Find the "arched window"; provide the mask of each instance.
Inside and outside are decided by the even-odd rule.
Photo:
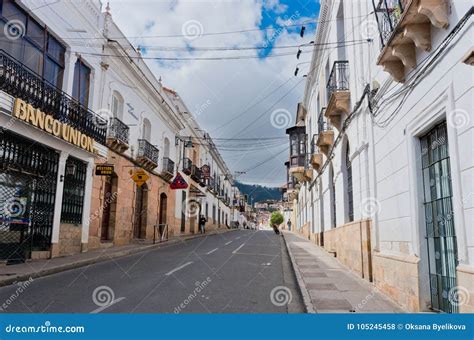
[[[117,91],[113,91],[112,98],[111,106],[111,110],[113,114],[114,117],[120,119],[118,120],[123,120],[123,112],[124,100],[120,93]]]
[[[345,181],[347,200],[347,206],[346,204],[347,210],[347,222],[351,222],[354,220],[353,197],[352,173],[350,157],[350,151],[349,144],[347,141],[346,145],[345,160],[344,159],[345,171]]]
[[[150,141],[151,133],[151,124],[150,122],[146,117],[143,121],[143,127],[142,134],[142,138],[148,141],[148,142]]]
[[[335,190],[334,175],[334,171],[332,163],[330,163],[329,170],[329,182],[330,200],[330,204],[331,224],[332,228],[336,228],[336,195]]]
[[[170,148],[170,143],[168,138],[166,137],[165,136],[164,143],[164,156],[165,158],[169,158]]]

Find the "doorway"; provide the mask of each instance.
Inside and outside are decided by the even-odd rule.
[[[116,206],[118,178],[115,173],[114,175],[105,177],[104,192],[103,213],[101,227],[101,241],[108,241],[113,240],[115,229]]]
[[[430,282],[431,292],[431,303],[433,309],[449,313],[458,313],[457,296],[452,295],[456,286],[456,267],[458,263],[457,252],[457,245],[453,215],[451,173],[446,121],[435,127],[420,139],[421,147],[424,196],[424,206]]]
[[[146,183],[141,186],[137,186],[136,192],[134,228],[134,238],[139,239],[146,239],[147,214],[148,194],[148,188]]]

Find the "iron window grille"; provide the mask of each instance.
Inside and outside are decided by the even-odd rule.
[[[184,158],[183,163],[183,172],[187,175],[191,175],[192,171],[192,164],[193,166],[191,159],[187,158]]]
[[[326,131],[332,130],[332,126],[329,121],[325,116],[326,107],[323,107],[320,112],[318,118],[318,133],[320,133]]]
[[[329,104],[332,93],[338,91],[342,91],[349,90],[349,61],[335,61],[332,68],[327,85],[327,95],[328,95],[327,99]]]
[[[87,164],[73,157],[68,157],[65,168],[63,196],[61,215],[61,223],[82,224],[83,207],[85,191],[85,185],[87,170]]]

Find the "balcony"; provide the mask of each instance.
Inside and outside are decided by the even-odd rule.
[[[163,167],[161,173],[162,176],[168,180],[172,178],[174,174],[175,163],[170,158],[166,157],[164,157],[163,160]]]
[[[343,116],[350,114],[350,102],[349,79],[349,65],[348,61],[335,61],[332,68],[327,85],[328,104],[324,114],[329,120],[332,126],[336,128],[340,131],[342,127]]]
[[[159,150],[154,146],[146,140],[142,139],[138,139],[138,152],[137,156],[136,161],[145,168],[152,170],[156,168],[158,164]]]
[[[211,175],[208,179],[207,177],[206,184],[209,191],[214,192],[215,190],[215,181],[213,177]]]
[[[192,165],[193,167],[192,161],[188,158],[184,158],[183,163],[183,173],[184,173],[189,176],[192,172]]]
[[[318,118],[318,133],[317,137],[316,144],[319,150],[327,156],[334,142],[334,132],[331,124],[329,120],[324,116],[326,109],[322,108]]]
[[[192,166],[191,164],[191,172],[190,176],[195,182],[200,183],[202,180],[202,170],[197,166],[193,164]]]
[[[390,74],[396,82],[405,82],[405,72],[417,66],[416,50],[431,51],[431,26],[445,29],[449,26],[448,13],[448,2],[444,0],[372,0],[380,35],[382,50],[376,64],[383,66],[384,70]]]
[[[305,155],[298,155],[296,156],[291,156],[290,159],[289,175],[294,177],[299,181],[304,181],[305,179]]]
[[[12,96],[23,100],[41,111],[51,115],[56,119],[76,129],[82,133],[94,139],[95,141],[104,145],[106,144],[106,121],[67,94],[41,78],[6,52],[0,49],[0,89]]]
[[[119,153],[125,152],[129,147],[128,143],[129,141],[129,127],[117,118],[112,118],[109,123],[107,134],[106,145],[113,150]]]

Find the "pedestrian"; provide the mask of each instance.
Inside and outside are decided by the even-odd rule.
[[[291,226],[292,224],[290,219],[289,218],[287,222],[288,230],[291,231]]]
[[[200,230],[203,235],[205,232],[205,224],[207,221],[207,220],[204,215],[201,215],[199,221]]]

